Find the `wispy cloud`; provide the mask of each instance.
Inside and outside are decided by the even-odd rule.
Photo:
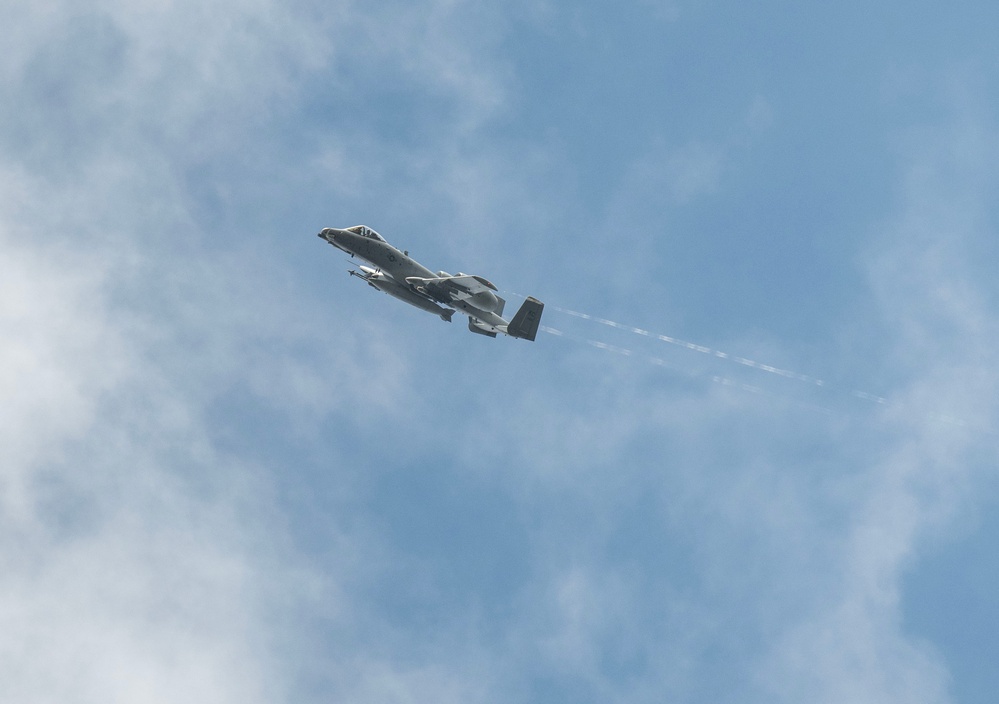
[[[949,702],[950,690],[946,664],[933,646],[905,631],[900,595],[903,576],[915,567],[924,549],[949,534],[974,499],[974,486],[995,467],[981,463],[982,451],[993,443],[996,418],[995,342],[999,334],[968,253],[974,242],[990,236],[981,215],[988,207],[989,184],[994,184],[995,130],[978,115],[961,110],[953,122],[918,130],[919,140],[906,140],[901,154],[898,205],[870,262],[872,289],[893,339],[894,357],[906,376],[894,396],[903,403],[884,412],[895,437],[881,445],[882,458],[868,465],[864,479],[851,490],[847,506],[850,527],[832,557],[838,565],[838,585],[825,601],[814,604],[814,614],[789,630],[773,656],[767,684],[787,702],[823,691],[822,700]],[[975,430],[941,417],[974,419]]]
[[[992,436],[938,418],[952,415],[995,428],[995,316],[974,265],[975,242],[986,237],[996,157],[994,126],[975,114],[901,138],[899,198],[867,260],[873,296],[859,321],[877,320],[894,372],[883,390],[898,404],[870,404],[855,414],[809,413],[794,393],[755,394],[617,352],[619,339],[600,338],[601,348],[553,337],[534,346],[492,344],[378,299],[362,286],[345,302],[327,280],[340,265],[296,216],[276,225],[259,204],[312,202],[316,217],[352,210],[404,223],[435,213],[442,251],[474,240],[476,257],[508,272],[529,270],[516,257],[545,248],[513,226],[527,217],[553,231],[573,198],[569,156],[540,137],[478,142],[522,95],[504,44],[522,19],[469,3],[285,6],[255,3],[104,3],[85,12],[65,3],[5,8],[6,25],[24,29],[10,44],[0,91],[24,110],[0,118],[6,160],[0,172],[0,390],[4,399],[0,429],[0,698],[22,701],[254,701],[295,700],[504,701],[570,693],[577,700],[663,701],[947,701],[947,669],[940,653],[905,628],[901,579],[917,567],[925,541],[946,536],[974,497]],[[710,134],[676,144],[653,144],[609,190],[595,238],[641,237],[644,222],[723,191],[736,139]],[[529,281],[608,288],[578,264],[585,258],[604,275],[616,265],[612,254],[572,256],[576,236],[549,235],[554,245]],[[337,109],[412,105],[421,126],[404,139],[390,126],[338,119]],[[654,247],[630,243],[617,262],[633,291],[649,291],[662,260]],[[768,365],[821,375],[780,341],[759,336],[731,349]],[[759,96],[732,120],[731,133],[760,133],[774,123],[774,108]],[[605,296],[626,311],[649,303],[632,296]],[[329,101],[307,97],[320,84]]]
[[[3,410],[0,522],[3,526],[0,628],[0,697],[14,701],[275,701],[300,687],[286,667],[308,628],[300,611],[316,597],[336,598],[335,584],[299,560],[265,460],[244,451],[226,435],[225,411],[247,396],[309,436],[333,408],[345,408],[373,375],[354,366],[377,362],[381,375],[373,391],[397,400],[405,365],[374,331],[343,325],[319,331],[274,264],[240,244],[217,248],[195,208],[197,199],[187,180],[192,166],[217,158],[231,159],[239,139],[288,88],[286,71],[307,71],[324,56],[309,18],[267,3],[229,8],[148,4],[94,8],[23,7],[13,25],[25,29],[10,46],[15,68],[6,72],[2,90],[19,111],[5,112],[0,139],[7,145],[0,213],[0,303]],[[295,352],[310,349],[308,362]]]

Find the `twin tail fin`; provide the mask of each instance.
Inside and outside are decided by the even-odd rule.
[[[542,302],[535,298],[528,296],[509,324],[506,333],[512,337],[534,341],[539,328],[544,306]]]

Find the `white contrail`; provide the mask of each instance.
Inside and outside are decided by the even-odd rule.
[[[538,330],[548,334],[616,354],[643,359],[652,364],[666,368],[692,378],[707,378],[713,383],[755,394],[766,395],[771,395],[763,388],[741,382],[719,375],[708,375],[680,367],[662,358],[637,353],[630,349],[587,338],[578,337],[549,326],[541,325]],[[811,404],[799,404],[800,406],[826,413],[833,413],[831,409]]]
[[[556,306],[549,306],[555,311],[585,320],[589,320],[603,325],[626,331],[720,359],[782,377],[799,381],[819,387],[829,388],[829,384],[824,380],[805,374],[766,364],[677,338],[636,327],[627,325],[581,312]],[[848,393],[854,397],[886,406],[890,403],[887,398],[861,390],[853,390]]]
[[[574,317],[660,341],[692,351],[785,378],[795,380],[821,388],[828,392],[846,393],[851,397],[883,406],[902,408],[906,407],[883,396],[860,390],[849,390],[832,384],[813,376],[763,363],[677,338],[581,312],[548,304],[549,309]],[[581,343],[624,356],[642,358],[655,365],[669,368],[692,377],[703,376],[696,372],[685,370],[661,358],[636,353],[629,349],[597,340],[576,337],[553,327],[542,325],[539,329],[548,334]],[[999,431],[958,417],[936,413],[924,414],[924,416],[941,423],[969,429],[990,435],[999,435]],[[758,394],[769,395],[764,389],[720,376],[710,376],[712,382]],[[804,404],[814,410],[830,413],[835,411],[820,405]],[[524,298],[521,294],[506,292]]]
[[[548,309],[574,317],[660,341],[689,350],[782,377],[833,390],[829,383],[817,377],[767,364],[678,338],[622,323],[586,313],[549,304]],[[882,405],[891,405],[890,400],[882,396],[861,390],[851,390],[847,392],[853,397]],[[541,326],[541,330],[557,336],[564,336],[563,332],[547,326]],[[601,347],[607,344],[594,341],[586,341],[593,346]],[[503,291],[511,295],[526,298],[522,293]]]
[[[794,379],[819,386],[826,386],[826,381],[807,375],[754,361],[746,358],[734,355],[663,334],[657,334],[644,329],[630,326],[576,311],[555,306],[549,306],[554,310],[575,317],[596,322],[603,325],[627,331],[721,359],[725,359],[737,364],[766,372],[787,378]]]

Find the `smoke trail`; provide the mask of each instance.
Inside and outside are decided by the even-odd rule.
[[[547,309],[563,314],[634,334],[734,364],[810,385],[828,392],[844,393],[853,398],[885,407],[906,408],[904,404],[892,401],[886,397],[863,390],[839,387],[817,377],[768,364],[678,338],[574,310],[548,304]],[[707,375],[681,368],[658,357],[642,355],[629,349],[598,340],[575,337],[553,327],[542,325],[539,330],[549,334],[623,356],[643,358],[648,362],[693,377],[703,377]],[[999,436],[999,432],[989,427],[951,415],[923,412],[923,416],[936,422],[963,428],[990,435]],[[714,383],[736,388],[750,393],[771,395],[760,387],[736,381],[720,375],[711,375],[710,380]],[[835,412],[822,405],[802,404],[813,410],[829,413]],[[505,292],[523,298],[521,294]]]
[[[586,320],[590,320],[600,324],[658,340],[693,351],[730,361],[737,364],[780,376],[824,387],[827,383],[820,379],[807,375],[769,365],[683,340],[662,334],[656,334],[644,329],[630,326],[576,311],[555,306],[549,306],[555,311]]]
[[[538,330],[550,335],[622,356],[642,359],[651,364],[669,369],[692,379],[705,378],[715,384],[736,389],[753,394],[774,397],[775,395],[760,387],[735,380],[724,376],[700,372],[681,367],[662,358],[636,352],[628,348],[610,344],[602,341],[576,336],[546,325],[541,325]],[[796,406],[827,414],[834,413],[833,409],[814,404],[795,401]]]
[[[771,365],[667,335],[654,332],[585,313],[552,305],[548,306],[553,310],[564,314],[663,342],[695,352],[785,378],[828,389],[833,389],[826,381],[813,376]],[[882,405],[891,404],[887,398],[869,392],[858,390],[851,390],[847,392],[853,397]]]

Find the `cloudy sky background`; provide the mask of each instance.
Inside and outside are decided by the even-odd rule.
[[[999,345],[999,78],[995,3],[840,3],[834,8],[687,1],[561,4],[552,2],[69,2],[57,0],[0,5],[0,533],[0,700],[24,702],[991,702],[999,686],[997,414]],[[315,237],[321,227],[368,224],[431,268],[478,273],[496,282],[514,307],[528,293],[548,303],[537,343],[477,337],[348,279],[346,257]],[[659,339],[659,334],[711,349],[709,353]]]

